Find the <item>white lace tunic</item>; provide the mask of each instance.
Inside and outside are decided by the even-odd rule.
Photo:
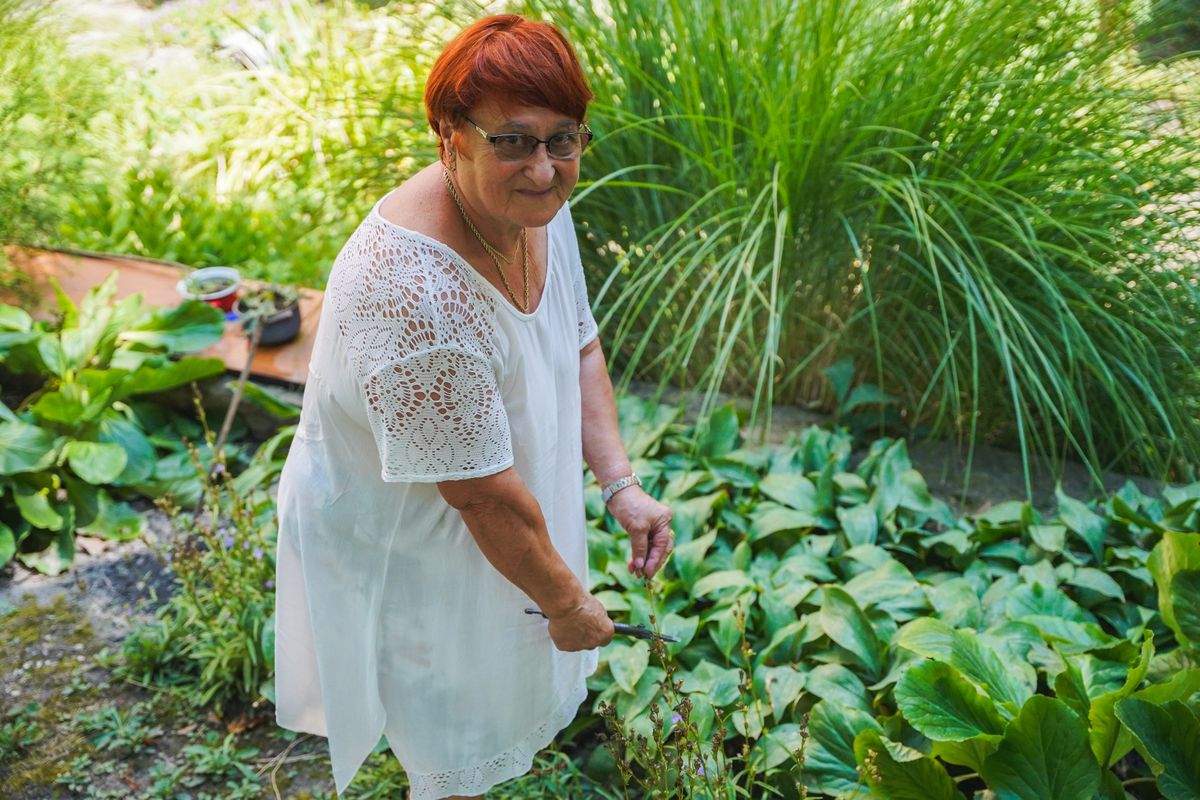
[[[297,434],[280,479],[276,614],[276,707],[279,726],[328,737],[336,789],[342,793],[383,734],[406,771],[416,800],[476,794],[529,770],[534,755],[574,718],[597,662],[597,652],[563,653],[552,646],[544,619],[523,613],[533,602],[486,561],[458,513],[441,498],[434,482],[493,474],[512,465],[539,502],[554,546],[585,586],[588,578],[583,506],[579,349],[596,336],[568,206],[548,225],[548,266],[544,293],[533,313],[523,314],[445,245],[382,219],[378,203],[339,253],[328,283]]]

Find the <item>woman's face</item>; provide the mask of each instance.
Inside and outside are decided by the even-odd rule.
[[[455,179],[473,216],[483,217],[494,225],[536,228],[548,224],[566,202],[578,180],[580,159],[565,160],[550,158],[544,144],[538,144],[531,156],[519,161],[503,161],[496,154],[492,144],[466,121],[451,142],[449,135],[444,143],[457,154]],[[523,106],[502,106],[489,102],[476,104],[467,114],[471,121],[491,135],[510,133],[527,134],[545,140],[558,133],[578,131],[578,120],[547,108]]]

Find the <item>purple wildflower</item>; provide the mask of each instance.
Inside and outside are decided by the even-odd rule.
[[[234,539],[232,535],[226,534],[223,538],[223,544],[226,549],[231,549],[234,545]]]
[[[671,719],[672,725],[677,724],[682,721],[682,717],[679,713],[674,713]]]
[[[274,588],[274,581],[271,579],[267,579],[264,584],[264,588],[269,590]]]
[[[260,547],[255,547],[252,554],[256,560],[263,558],[263,551]]]

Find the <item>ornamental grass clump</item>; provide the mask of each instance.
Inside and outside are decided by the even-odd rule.
[[[1194,195],[1200,167],[1194,112],[1152,80],[1118,30],[1102,36],[1092,4],[1039,0],[1015,5],[1001,0],[813,0],[767,0],[761,3],[624,0],[593,6],[566,0],[538,0],[533,7],[564,25],[586,64],[597,100],[589,118],[599,135],[584,164],[590,183],[573,199],[598,317],[624,376],[700,389],[710,400],[717,388],[751,394],[759,411],[777,402],[830,403],[821,370],[849,355],[864,378],[899,399],[910,429],[1017,446],[1028,460],[1078,458],[1097,471],[1114,466],[1184,479],[1200,460],[1196,240],[1185,235],[1200,222]]]

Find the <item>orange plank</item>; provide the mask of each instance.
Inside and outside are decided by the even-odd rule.
[[[59,252],[7,247],[5,251],[13,265],[30,278],[35,295],[39,300],[35,307],[22,304],[35,318],[52,319],[56,309],[52,279],[57,279],[66,294],[77,302],[93,287],[101,283],[113,270],[117,272],[117,299],[139,292],[147,303],[154,306],[173,306],[182,301],[175,287],[184,272],[173,266],[117,256],[92,257],[71,255]],[[303,288],[300,304],[302,324],[299,336],[291,342],[280,345],[259,348],[251,364],[251,375],[302,385],[306,382],[309,362],[324,296],[322,290]],[[228,322],[223,337],[200,354],[223,359],[228,370],[238,372],[244,367],[250,343],[237,322]],[[259,282],[246,280],[247,285],[256,286]],[[12,298],[0,297],[4,302],[13,302]]]

